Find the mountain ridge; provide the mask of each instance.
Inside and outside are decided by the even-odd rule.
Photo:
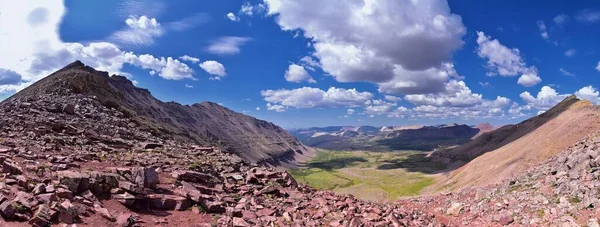
[[[93,96],[98,98],[103,105],[120,110],[128,117],[132,118],[151,133],[174,139],[206,145],[219,146],[224,150],[236,153],[246,160],[252,162],[260,162],[274,160],[281,157],[290,162],[295,162],[295,155],[300,159],[304,159],[313,153],[312,149],[306,147],[281,128],[272,123],[236,112],[212,102],[203,102],[185,106],[175,102],[163,102],[153,97],[149,90],[137,87],[126,77],[115,75],[111,76],[106,72],[99,71],[85,65],[78,60],[53,73],[5,100],[4,102],[10,102],[16,99],[22,99],[33,98],[41,94],[62,95],[73,93]]]

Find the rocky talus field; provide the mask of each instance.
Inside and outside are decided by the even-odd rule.
[[[183,132],[178,123],[169,124],[165,127],[123,107],[119,99],[134,100],[111,85],[113,101],[109,102],[102,96],[81,90],[108,86],[106,81],[97,76],[75,87],[53,82],[61,78],[60,74],[45,79],[0,104],[0,216],[0,226],[296,226],[584,226],[597,226],[600,213],[600,136],[595,132],[545,162],[499,184],[468,188],[453,192],[439,192],[432,195],[406,198],[393,202],[371,202],[325,190],[318,190],[299,183],[285,170],[248,162],[251,157],[281,157],[281,153],[301,153],[309,150],[271,123],[249,119],[241,126],[228,128],[228,135],[239,134],[262,139],[255,144],[266,146],[244,156],[244,144],[230,143],[237,150],[229,151],[212,143],[204,144],[180,138],[185,134],[172,135],[173,131]],[[198,124],[193,137],[208,141],[219,141],[213,127],[205,130]],[[78,63],[67,70],[70,76],[95,72]],[[237,123],[219,118],[236,114],[220,111],[211,115],[219,119],[217,126],[224,127]],[[260,151],[268,147],[290,147],[290,151],[265,156]],[[248,131],[254,127],[261,129],[251,136]],[[174,112],[166,116],[180,116]],[[202,121],[211,122],[210,117]],[[283,155],[288,159],[295,157]]]

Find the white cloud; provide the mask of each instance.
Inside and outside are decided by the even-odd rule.
[[[199,66],[203,69],[208,73],[212,75],[215,75],[219,77],[223,77],[227,75],[225,67],[220,63],[216,61],[212,60],[211,60],[201,63]]]
[[[567,23],[568,21],[569,23],[570,17],[568,15],[564,14],[559,14],[561,15],[557,15],[553,20],[556,25],[560,27],[561,27]]]
[[[309,0],[301,2],[290,0],[265,0],[269,9],[269,15],[276,17],[276,21],[284,31],[292,31],[301,30],[303,35],[310,40],[315,50],[313,56],[317,58],[323,70],[340,82],[355,82],[362,81],[381,84],[380,90],[396,93],[406,92],[430,92],[446,82],[443,78],[441,84],[439,73],[452,56],[453,51],[463,46],[462,36],[467,33],[460,16],[451,13],[447,1],[400,1],[392,0],[370,1],[329,1]],[[390,28],[394,28],[394,32],[390,32]]]
[[[282,89],[276,90],[265,90],[260,92],[266,102],[278,104],[288,107],[301,108],[326,108],[349,107],[354,107],[361,106],[373,97],[373,94],[366,92],[359,92],[355,89],[347,89],[331,87],[326,91],[316,88],[305,87],[291,90]]]
[[[281,105],[274,104],[268,103],[267,102],[266,108],[267,106],[267,110],[272,110],[278,112],[285,112],[286,108],[285,106]]]
[[[312,71],[315,71],[315,68],[320,68],[320,64],[316,61],[310,56],[304,56],[304,57],[300,59],[300,64],[306,68]]]
[[[231,12],[230,12],[226,15],[228,19],[232,21],[237,22],[240,20],[236,15]]]
[[[484,100],[479,104],[467,107],[440,106],[432,105],[420,105],[410,109],[402,106],[388,113],[388,117],[397,118],[407,118],[414,119],[418,118],[441,119],[476,119],[478,120],[490,118],[510,118],[514,116],[508,116],[506,109],[510,104],[510,99],[498,96],[495,100]]]
[[[165,33],[164,29],[161,24],[157,22],[156,18],[150,18],[144,15],[139,17],[134,16],[130,16],[125,22],[128,27],[120,31],[116,32],[109,37],[109,40],[113,40],[116,42],[128,45],[139,46],[145,46],[154,44],[155,39],[161,36]]]
[[[193,86],[188,84],[185,84],[185,87],[188,88],[193,88]]]
[[[403,99],[401,98],[396,96],[390,95],[386,95],[384,96],[385,100],[392,102],[397,102]]]
[[[478,36],[477,40],[478,46],[477,52],[480,57],[488,60],[487,67],[492,71],[487,74],[490,76],[498,75],[505,76],[516,76],[522,73],[517,83],[524,86],[529,87],[541,82],[541,79],[538,75],[538,71],[534,66],[528,67],[521,56],[519,49],[515,48],[511,49],[503,45],[496,39],[492,39],[490,36],[486,36],[484,32],[478,31]]]
[[[193,63],[197,63],[201,60],[200,59],[186,55],[180,57],[178,58],[184,61],[187,61]]]
[[[420,94],[414,95],[406,95],[404,99],[416,105],[424,105],[445,106],[464,107],[473,106],[481,103],[483,99],[481,94],[474,94],[466,85],[463,81],[459,81],[453,80],[446,84],[445,92],[441,93],[424,95]]]
[[[368,104],[365,108],[364,106],[365,113],[371,115],[370,117],[374,117],[374,115],[382,115],[388,113],[392,108],[393,107],[397,105],[398,104],[388,102],[381,100],[374,100],[370,102]]]
[[[316,83],[316,82],[308,73],[304,68],[305,67],[296,64],[293,64],[289,65],[288,69],[285,73],[284,77],[285,77],[286,81],[290,82],[294,82],[298,83],[306,81],[310,83]]]
[[[0,85],[17,85],[21,83],[22,81],[22,76],[14,71],[13,71],[9,69],[4,69],[0,68]]]
[[[260,107],[256,107],[256,110],[259,111],[262,109]]]
[[[355,112],[355,110],[353,109],[347,109],[346,114],[349,115],[353,115]]]
[[[207,51],[213,54],[224,55],[232,55],[241,53],[240,47],[250,41],[252,39],[248,37],[241,37],[225,36],[227,37],[222,37],[214,41],[207,47]]]
[[[423,94],[443,92],[446,84],[450,78],[463,78],[457,74],[452,63],[446,63],[438,68],[432,68],[422,71],[408,71],[398,65],[394,70],[394,77],[388,82],[379,83],[379,92],[390,94]]]
[[[543,86],[539,92],[536,97],[533,96],[527,91],[520,94],[520,97],[530,106],[538,110],[545,111],[549,109],[559,103],[571,94],[559,94],[552,88],[548,86]]]
[[[565,52],[565,56],[570,57],[572,57],[576,55],[577,51],[574,49],[570,49]]]
[[[241,6],[240,13],[250,16],[252,16],[254,12],[253,12],[254,7],[248,2],[245,3]]]
[[[481,58],[488,59],[487,65],[493,74],[498,74],[502,76],[515,76],[528,70],[528,69],[524,61],[520,55],[519,49],[515,48],[511,49],[501,44],[497,39],[493,39],[489,36],[486,36],[484,32],[478,31],[477,43],[478,43],[477,53]]]
[[[255,5],[250,4],[249,2],[245,2],[241,7],[239,11],[240,16],[241,15],[252,16],[256,14],[263,14],[267,12],[267,7],[263,4],[262,3]]]
[[[22,76],[22,80],[28,82],[17,85],[0,85],[0,92],[5,93],[15,92],[76,60],[80,60],[84,63],[99,70],[107,71],[112,74],[119,74],[130,77],[131,75],[122,71],[124,64],[130,64],[139,68],[148,69],[166,79],[177,79],[188,78],[193,79],[193,71],[186,65],[174,59],[161,57],[157,58],[151,55],[139,55],[135,53],[121,50],[117,45],[107,42],[92,42],[84,45],[76,42],[66,43],[61,41],[59,37],[59,26],[65,10],[63,2],[49,0],[33,2],[26,1],[21,4],[11,4],[11,10],[1,12],[0,17],[0,25],[3,33],[0,37],[0,62],[0,68],[11,70]],[[131,29],[149,29],[161,27],[150,18],[142,19],[136,17],[131,19],[128,26]]]
[[[537,21],[537,25],[539,29],[541,37],[546,40],[550,40],[548,39],[550,38],[547,31],[547,28],[545,24],[542,20],[538,20],[540,21]]]
[[[595,88],[590,85],[582,88],[576,92],[574,93],[578,98],[590,101],[591,102],[596,105],[599,105],[600,103],[600,92],[597,91],[596,88]]]
[[[575,19],[580,22],[591,23],[593,23],[600,22],[600,11],[596,10],[587,9],[580,11],[575,15]]]
[[[531,73],[526,73],[519,77],[517,84],[527,87],[531,87],[541,82],[543,80],[536,74],[538,73],[535,72]]]
[[[596,67],[596,70],[599,71],[600,71],[600,61],[599,61]]]
[[[575,76],[574,74],[562,68],[559,69],[559,70],[563,75],[568,76]]]

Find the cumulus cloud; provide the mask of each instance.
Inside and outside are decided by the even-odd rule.
[[[394,69],[394,77],[388,82],[379,83],[379,92],[390,94],[425,94],[443,92],[446,84],[450,78],[462,78],[456,72],[453,65],[454,64],[446,63],[438,68],[432,68],[421,71],[410,71],[398,66]]]
[[[179,57],[180,60],[181,58],[181,60],[193,63],[197,63],[201,60],[200,59],[186,55]]]
[[[371,117],[375,115],[382,115],[388,113],[393,107],[398,105],[396,103],[388,102],[387,102],[383,100],[373,100],[366,102],[367,106],[364,107],[365,113],[372,116]]]
[[[256,14],[263,14],[267,12],[267,7],[263,4],[262,3],[255,5],[253,5],[249,2],[245,2],[241,7],[239,11],[240,16],[241,15],[252,16]]]
[[[476,105],[465,107],[444,106],[428,105],[420,105],[411,109],[401,106],[394,110],[388,113],[388,117],[399,118],[409,118],[414,119],[418,118],[441,119],[463,119],[467,120],[472,119],[501,118],[509,118],[516,117],[512,114],[508,114],[507,108],[511,102],[508,98],[499,96],[494,100],[484,100]]]
[[[285,73],[284,78],[285,76],[286,81],[291,82],[299,83],[305,81],[311,83],[316,83],[316,82],[309,74],[305,69],[304,67],[296,64],[292,64],[290,65],[289,65],[288,69]]]
[[[531,107],[541,111],[545,111],[549,109],[559,103],[571,94],[558,94],[555,89],[548,86],[543,86],[537,96],[535,97],[526,91],[520,94],[520,97]]]
[[[22,81],[22,76],[14,71],[7,69],[0,68],[0,85],[16,85],[21,83]]]
[[[153,44],[156,38],[161,36],[165,33],[164,29],[158,21],[154,18],[150,18],[144,15],[139,17],[131,16],[127,19],[125,21],[127,28],[116,32],[109,37],[109,39],[122,44],[137,46],[145,46]]]
[[[563,75],[568,76],[575,76],[574,74],[562,68],[559,69],[559,70]]]
[[[320,64],[316,61],[310,56],[305,56],[300,59],[300,64],[306,68],[312,71],[315,71],[315,68],[320,68]]]
[[[274,90],[265,90],[261,91],[261,95],[263,96],[264,100],[270,103],[278,104],[283,106],[297,108],[326,108],[349,107],[354,107],[361,106],[372,98],[373,94],[366,92],[360,92],[355,89],[347,89],[331,87],[326,91],[316,88],[305,87],[291,90],[284,89]]]
[[[443,64],[451,60],[452,52],[463,45],[462,38],[466,33],[461,17],[451,13],[447,1],[400,1],[392,0],[370,1],[325,1],[312,0],[300,2],[291,0],[265,0],[268,6],[268,14],[276,17],[276,21],[283,30],[290,31],[301,30],[303,35],[310,40],[315,50],[313,56],[318,59],[321,69],[340,82],[353,82],[364,81],[380,84],[382,90],[398,93],[405,91],[409,92],[429,92],[435,89],[436,85],[443,85],[445,81],[439,83],[440,73]],[[394,28],[394,32],[390,32],[390,28]]]
[[[403,99],[401,98],[396,96],[390,95],[386,95],[384,96],[385,100],[392,102],[397,102]]]
[[[565,56],[570,57],[572,57],[576,55],[577,51],[574,49],[570,49],[565,52]]]
[[[599,71],[600,71],[600,61],[599,61],[596,67],[596,70]]]
[[[282,105],[272,104],[271,103],[267,103],[266,108],[267,106],[267,110],[270,110],[278,112],[285,112],[286,108],[286,107]]]
[[[223,77],[227,75],[225,67],[220,63],[216,61],[212,60],[211,60],[201,63],[199,66],[209,74],[219,76],[216,78],[221,77]],[[220,80],[220,78],[219,79],[216,80]]]
[[[233,55],[241,53],[240,47],[250,41],[252,39],[248,37],[243,37],[225,36],[227,37],[222,37],[214,41],[207,47],[207,51],[213,54],[222,55]]]
[[[347,109],[346,114],[349,115],[353,115],[355,112],[355,110],[353,109]]]
[[[193,85],[185,84],[185,87],[188,88],[193,88]]]
[[[225,16],[230,20],[236,22],[238,22],[240,20],[234,13],[230,12]]]
[[[125,64],[148,70],[166,79],[193,79],[193,71],[187,65],[169,57],[156,57],[146,54],[138,54],[121,50],[118,45],[108,42],[93,42],[85,44],[74,42],[62,42],[58,34],[60,22],[65,12],[63,2],[58,0],[37,1],[35,3],[27,1],[11,5],[11,11],[3,11],[0,15],[0,21],[11,21],[11,23],[1,25],[5,35],[0,35],[0,63],[0,68],[11,70],[22,76],[23,83],[16,85],[0,85],[0,92],[7,93],[15,92],[76,60],[80,60],[84,63],[99,70],[107,71],[112,74],[118,74],[130,77],[131,75],[122,71]],[[128,29],[153,29],[162,27],[158,22],[150,18],[132,17],[127,24]],[[44,15],[32,16],[40,18],[27,18],[31,13]],[[42,14],[38,8],[46,8]]]
[[[530,73],[526,73],[519,77],[517,84],[527,87],[531,87],[534,86],[542,81],[542,79],[538,76],[536,72],[532,72]]]
[[[262,109],[260,107],[256,107],[256,110],[259,111]]]
[[[600,92],[597,91],[597,89],[590,85],[582,88],[576,92],[574,94],[580,99],[588,100],[589,101],[596,105],[599,105],[600,103]]]
[[[459,81],[453,80],[446,84],[445,92],[434,94],[430,94],[424,95],[420,94],[414,95],[406,95],[404,99],[416,105],[426,105],[445,106],[464,107],[473,106],[481,103],[483,99],[481,94],[474,94],[466,85],[464,81]]]
[[[478,31],[477,44],[478,42],[477,54],[482,58],[487,59],[487,67],[492,71],[487,74],[490,76],[498,75],[505,76],[515,76],[522,74],[517,83],[526,87],[534,85],[542,81],[538,75],[538,71],[534,66],[528,67],[521,56],[519,49],[515,48],[509,48],[501,44],[497,39],[493,39],[489,36],[486,36],[484,32]]]

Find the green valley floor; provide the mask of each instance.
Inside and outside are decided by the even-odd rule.
[[[301,168],[288,171],[299,181],[319,189],[326,189],[345,194],[351,194],[360,199],[375,201],[393,201],[401,197],[419,195],[422,189],[432,184],[435,179],[430,175],[444,169],[445,165],[430,161],[425,157],[427,153],[414,151],[373,152],[369,151],[341,151],[319,150],[318,154],[314,159],[307,163]]]

